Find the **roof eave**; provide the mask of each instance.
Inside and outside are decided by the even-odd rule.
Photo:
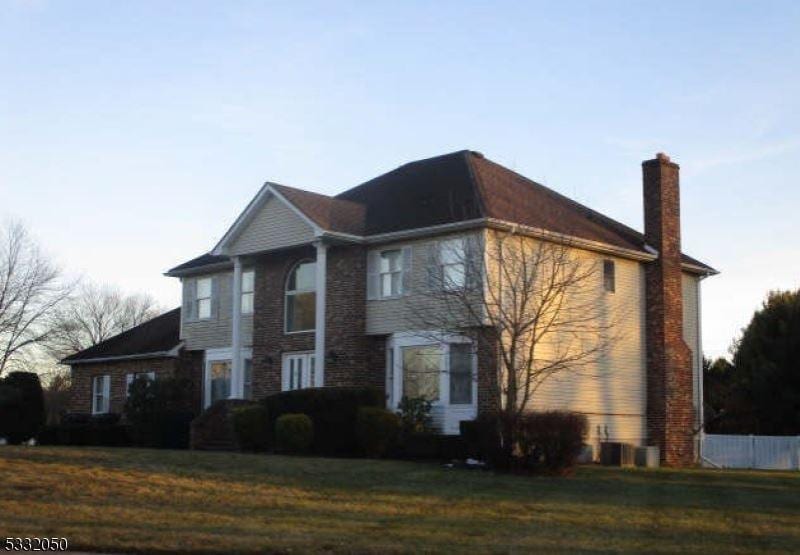
[[[179,352],[183,345],[183,342],[179,342],[176,346],[169,350],[163,351],[156,351],[144,353],[138,353],[127,355],[114,355],[103,357],[95,357],[91,358],[70,360],[70,356],[59,361],[60,364],[72,366],[84,364],[118,361],[151,359],[158,358],[178,358]]]

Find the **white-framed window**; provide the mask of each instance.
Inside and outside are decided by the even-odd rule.
[[[205,356],[204,383],[204,407],[208,407],[220,400],[231,398],[232,388],[232,362],[233,354],[230,348],[207,350]],[[252,350],[248,348],[240,351],[242,359],[243,371],[243,398],[248,399],[252,398]]]
[[[315,356],[313,352],[296,352],[283,354],[282,373],[282,390],[285,391],[308,388],[317,386],[317,378],[316,371]]]
[[[130,389],[133,383],[138,379],[147,379],[148,381],[152,381],[156,379],[156,375],[154,371],[149,371],[145,372],[126,373],[126,398],[130,393]]]
[[[241,314],[253,314],[254,308],[254,290],[255,270],[246,270],[242,272],[241,296]]]
[[[439,260],[442,284],[442,288],[446,290],[455,290],[462,289],[466,286],[467,264],[467,253],[465,240],[462,238],[456,238],[452,239],[444,240],[439,243]]]
[[[92,377],[92,414],[104,414],[109,412],[110,398],[110,375],[100,375]]]
[[[466,337],[450,334],[438,334],[432,333],[404,333],[394,334],[387,343],[387,391],[390,407],[396,408],[403,397],[423,397],[431,401],[434,406],[446,407],[451,406],[476,407],[477,357],[473,343]]]
[[[316,302],[316,261],[301,261],[294,266],[287,278],[285,290],[285,329],[286,333],[306,332],[315,330]]]
[[[380,265],[379,269],[380,283],[380,296],[384,298],[389,297],[402,295],[402,251],[399,249],[380,251]]]
[[[212,305],[213,278],[209,277],[199,278],[196,281],[196,314],[198,319],[208,319],[211,317]]]
[[[603,262],[603,277],[604,289],[606,292],[615,293],[615,261],[606,258]]]
[[[405,246],[369,251],[367,265],[367,300],[389,299],[399,297],[409,293],[411,266],[412,246]]]

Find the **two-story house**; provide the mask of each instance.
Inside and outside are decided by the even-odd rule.
[[[210,252],[170,269],[166,274],[182,281],[182,308],[168,315],[174,327],[161,342],[137,340],[139,348],[128,345],[141,334],[156,336],[152,323],[65,360],[73,369],[73,411],[118,411],[124,401],[126,383],[138,372],[182,371],[192,376],[199,410],[226,398],[259,398],[281,391],[309,387],[369,385],[385,389],[388,407],[396,407],[402,396],[423,391],[433,402],[434,423],[445,433],[458,433],[459,421],[474,418],[492,402],[483,385],[499,364],[496,347],[486,342],[466,348],[467,338],[418,329],[415,314],[429,298],[418,286],[432,272],[467,280],[458,258],[430,255],[495,230],[510,230],[539,241],[566,242],[585,256],[596,258],[603,270],[597,281],[598,302],[624,308],[623,339],[599,362],[609,371],[547,382],[537,393],[533,407],[575,410],[588,415],[592,441],[605,439],[661,446],[664,462],[683,465],[693,460],[693,433],[702,418],[700,308],[700,280],[716,271],[680,252],[679,167],[662,154],[643,163],[645,231],[644,235],[491,161],[475,151],[461,151],[404,165],[333,197],[267,182]]]

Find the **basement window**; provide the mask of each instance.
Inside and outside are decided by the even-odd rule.
[[[604,289],[606,292],[615,293],[615,262],[612,260],[603,260],[603,271]]]

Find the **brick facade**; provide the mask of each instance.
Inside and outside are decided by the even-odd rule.
[[[327,253],[325,375],[325,386],[365,386],[384,387],[384,350],[385,338],[367,336],[365,332],[366,288],[366,249],[362,246],[330,246]],[[285,353],[314,350],[315,332],[285,334],[284,329],[285,303],[284,288],[288,274],[299,260],[315,259],[315,250],[309,246],[263,256],[256,260],[255,303],[253,330],[253,392],[256,399],[281,391],[282,358]]]
[[[135,360],[122,360],[81,364],[72,366],[69,412],[76,413],[92,413],[92,377],[110,374],[110,395],[109,412],[122,414],[127,396],[127,373],[155,372],[157,378],[177,375],[188,379],[191,387],[192,410],[199,413],[201,409],[202,381],[202,352],[192,352],[182,351],[178,358],[169,357]]]
[[[672,466],[685,466],[694,463],[692,364],[691,352],[683,337],[683,312],[680,232],[679,166],[660,153],[656,159],[643,162],[645,237],[647,243],[659,251],[659,258],[645,265],[646,297],[647,400],[647,430],[649,443],[660,447],[662,463]]]

